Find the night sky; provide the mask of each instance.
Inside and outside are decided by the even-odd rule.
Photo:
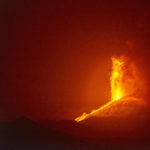
[[[111,57],[115,55],[118,56],[125,53],[131,53],[126,43],[127,40],[138,35],[142,32],[149,32],[149,26],[144,24],[144,20],[140,25],[139,20],[143,20],[150,6],[150,2],[141,0],[140,1],[88,0],[24,0],[0,0],[0,71],[0,121],[11,120],[21,116],[25,116],[33,120],[48,119],[73,119],[79,116],[84,112],[89,112],[93,109],[96,109],[108,102],[110,99],[110,85],[109,81],[111,70]]]

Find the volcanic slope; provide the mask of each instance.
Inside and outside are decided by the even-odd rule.
[[[84,114],[77,118],[76,117],[76,121],[81,121],[88,118],[95,116],[102,117],[108,117],[112,116],[121,117],[127,117],[134,115],[134,117],[145,117],[150,115],[150,110],[149,108],[144,101],[143,101],[131,96],[126,96],[128,97],[124,97],[118,100],[114,100],[109,102],[105,105],[96,110],[94,110],[90,113],[88,114],[84,113]]]
[[[138,98],[132,97],[123,97],[125,98],[121,98],[121,99],[110,102],[109,105],[108,105],[102,109],[98,109],[100,110],[96,112],[92,115],[95,115],[103,117],[108,117],[112,116],[121,117],[125,117],[135,115],[133,116],[137,115],[138,118],[141,117],[149,116],[150,114],[150,110],[145,103],[140,100],[136,99]]]
[[[130,96],[131,97],[126,97],[122,98],[119,100],[113,101],[107,105],[101,109],[90,115],[86,118],[79,122],[81,123],[96,130],[97,130],[97,134],[93,140],[93,142],[102,142],[109,145],[110,144],[117,146],[119,146],[126,149],[132,148],[136,149],[140,148],[145,149],[150,148],[150,110],[146,103],[143,102],[134,97]]]

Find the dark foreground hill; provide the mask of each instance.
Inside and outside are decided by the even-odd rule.
[[[1,122],[0,125],[0,150],[80,150],[88,150],[105,149],[103,150],[110,149],[117,149],[117,148],[109,146],[105,146],[93,144],[91,144],[87,142],[79,140],[79,139],[68,134],[63,133],[42,125],[38,123],[36,123],[24,117],[22,117],[10,122]]]

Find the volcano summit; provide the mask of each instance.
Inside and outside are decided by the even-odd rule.
[[[122,117],[129,116],[135,114],[138,116],[143,116],[143,111],[145,117],[145,114],[149,116],[149,109],[147,105],[146,107],[146,102],[144,102],[144,96],[147,90],[146,81],[144,78],[143,73],[141,73],[141,68],[139,67],[137,62],[134,56],[130,55],[129,57],[123,56],[119,58],[112,57],[112,73],[110,78],[111,88],[111,101],[96,110],[94,110],[89,114],[84,113],[79,117],[75,119],[78,122],[83,120],[92,116],[107,117],[113,116]]]

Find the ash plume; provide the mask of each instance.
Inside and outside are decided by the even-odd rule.
[[[127,45],[130,50],[130,52],[132,56],[131,58],[135,65],[138,71],[139,76],[142,82],[140,82],[143,83],[144,82],[143,86],[142,84],[140,86],[140,90],[142,94],[143,92],[143,98],[147,101],[149,101],[150,97],[150,67],[149,63],[150,57],[150,13],[149,11],[145,11],[140,17],[136,24],[138,29],[138,34],[135,35],[129,38],[126,42]]]

